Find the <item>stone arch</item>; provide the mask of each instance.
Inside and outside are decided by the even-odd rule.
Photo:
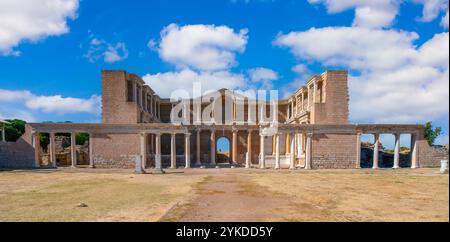
[[[231,140],[228,136],[224,135],[218,137],[216,143],[216,157],[217,163],[230,163],[231,161],[231,154],[232,144]]]

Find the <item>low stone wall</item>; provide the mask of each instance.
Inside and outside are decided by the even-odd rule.
[[[16,142],[0,142],[0,168],[13,169],[17,169],[32,168],[35,166],[34,155],[34,148],[23,139],[20,139]]]
[[[135,156],[140,154],[140,136],[137,134],[93,134],[93,145],[92,143],[93,151],[93,155],[94,163],[95,167],[100,168],[116,168],[135,169]]]
[[[313,169],[355,169],[357,166],[357,136],[349,134],[318,134],[314,135],[312,143],[312,163],[311,165]]]
[[[424,150],[421,154],[419,162],[420,167],[429,168],[433,168],[440,167],[441,165],[441,160],[449,160],[449,151],[446,147],[440,146],[429,146],[427,145]]]

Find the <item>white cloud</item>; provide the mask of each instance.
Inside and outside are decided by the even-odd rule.
[[[441,22],[441,26],[447,29],[449,28],[449,12],[448,9],[445,15],[442,19]]]
[[[14,50],[21,42],[26,41],[36,42],[49,36],[56,36],[70,32],[67,24],[67,19],[76,19],[76,14],[79,4],[79,0],[35,0],[31,1],[27,0],[0,0],[0,55],[20,55],[19,51]]]
[[[251,79],[254,82],[269,81],[273,81],[278,79],[279,78],[278,73],[270,69],[266,68],[253,68],[255,69],[250,69],[249,72]]]
[[[101,101],[100,97],[95,95],[88,99],[84,99],[67,97],[62,97],[60,94],[55,96],[35,96],[27,100],[25,104],[27,107],[33,110],[40,110],[44,112],[51,113],[65,114],[74,113],[91,113],[96,114],[100,113]]]
[[[280,35],[273,44],[284,47],[288,47],[292,51],[294,55],[302,59],[318,61],[328,66],[347,66],[353,69],[392,69],[403,64],[416,54],[413,43],[418,37],[417,33],[391,30],[382,30],[354,27],[328,27],[319,29],[313,28],[304,32],[292,32],[285,35]]]
[[[316,4],[323,3],[327,8],[328,12],[332,14],[342,12],[351,9],[355,9],[355,18],[353,24],[355,26],[376,28],[379,27],[386,27],[390,26],[393,22],[395,18],[398,13],[398,9],[400,2],[399,0],[379,0],[375,1],[359,0],[307,0],[311,4]]]
[[[158,73],[153,75],[149,74],[145,75],[143,78],[147,85],[151,86],[158,94],[164,97],[170,97],[172,92],[178,89],[185,90],[192,95],[193,93],[193,82],[199,82],[202,84],[202,92],[210,90],[218,90],[222,88],[226,88],[232,90],[239,88],[245,87],[247,82],[245,76],[240,74],[234,74],[227,71],[221,71],[209,73],[210,72],[197,72],[190,69],[186,69],[176,72]]]
[[[423,13],[419,20],[420,21],[426,22],[430,22],[437,18],[438,16],[441,12],[445,12],[448,8],[448,0],[412,0],[415,2],[421,4],[423,4]]]
[[[261,88],[265,90],[272,90],[273,88],[273,84],[272,82],[279,79],[279,77],[278,73],[273,70],[266,68],[253,68],[255,69],[251,69],[248,71],[250,79],[253,83],[257,84],[261,84]]]
[[[248,38],[246,29],[241,30],[237,33],[232,29],[226,26],[202,25],[193,25],[179,26],[175,24],[171,24],[161,31],[161,41],[158,47],[158,51],[161,59],[182,69],[186,68],[190,68],[201,71],[211,71],[224,70],[236,65],[235,54],[244,52]],[[155,47],[155,43],[149,42],[151,47]]]
[[[309,72],[307,65],[303,64],[297,64],[299,65],[295,65],[293,68],[292,66],[292,71],[298,74],[303,74]]]
[[[449,37],[448,33],[438,34],[418,48],[414,43],[419,37],[416,33],[401,31],[372,29],[353,27],[328,27],[330,28],[313,29],[303,32],[293,32],[285,35],[281,35],[274,41],[275,45],[289,48],[296,57],[303,60],[320,62],[323,66],[350,69],[356,76],[350,77],[351,117],[352,121],[373,122],[398,122],[402,123],[427,121],[448,116],[449,108],[448,104],[449,94]]]
[[[40,111],[47,113],[66,114],[83,113],[87,113],[99,115],[101,112],[101,97],[94,95],[88,99],[75,98],[71,97],[62,97],[61,95],[49,96],[36,95],[26,90],[8,90],[0,89],[0,106],[5,107],[2,111],[4,113],[19,113],[15,112],[5,111],[8,109],[16,109],[14,108],[6,108],[6,104],[11,107],[18,105],[20,105],[29,110],[21,110],[21,116],[25,116],[24,114],[29,114],[31,110]],[[5,116],[11,117],[11,115],[2,114]]]
[[[111,44],[104,40],[96,38],[92,33],[89,37],[90,38],[89,47],[87,53],[82,56],[90,61],[88,62],[95,63],[101,59],[107,63],[113,63],[122,61],[128,58],[129,53],[126,44],[122,42],[119,42],[115,44]]]
[[[441,12],[445,12],[448,8],[448,0],[411,0],[407,1],[397,0],[379,0],[375,1],[359,0],[307,0],[311,4],[324,4],[327,8],[328,12],[332,14],[342,12],[351,9],[355,9],[355,17],[353,22],[353,26],[358,27],[378,28],[391,26],[394,22],[396,17],[399,13],[399,7],[404,2],[412,2],[423,5],[423,13],[421,17],[418,17],[418,20],[424,22],[430,22],[437,18]]]
[[[128,51],[126,45],[122,42],[120,42],[115,45],[116,46],[110,45],[108,45],[107,49],[104,53],[104,61],[107,63],[113,63],[118,62],[124,60],[128,58]]]
[[[32,97],[32,93],[28,91],[15,91],[0,89],[0,102],[15,102],[21,100],[26,100]]]

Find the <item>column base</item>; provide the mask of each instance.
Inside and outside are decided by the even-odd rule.
[[[165,174],[165,171],[162,169],[154,169],[152,172],[152,174]]]
[[[396,169],[394,170],[399,169],[400,169],[400,167],[394,167],[391,169]]]
[[[136,171],[133,173],[138,174],[146,174],[146,171],[142,169],[142,170]]]

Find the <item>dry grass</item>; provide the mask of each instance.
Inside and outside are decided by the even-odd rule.
[[[408,169],[395,171],[389,170],[374,171],[370,170],[350,171],[323,170],[317,171],[298,171],[292,172],[284,170],[279,172],[241,169],[229,170],[208,169],[210,170],[189,170],[186,174],[148,175],[134,175],[126,171],[97,170],[90,172],[79,170],[0,172],[0,221],[159,221],[177,221],[183,219],[182,214],[172,213],[174,207],[182,207],[183,211],[190,210],[194,213],[187,221],[219,220],[223,218],[228,221],[449,221],[449,176],[438,174],[436,169],[412,170]],[[89,206],[83,209],[76,206],[83,202]]]
[[[329,171],[325,172],[319,171],[285,174],[270,173],[263,175],[252,175],[252,180],[258,184],[267,187],[271,190],[284,193],[291,199],[291,212],[284,215],[284,220],[289,221],[444,221],[449,222],[449,176],[437,174],[435,170],[407,170],[395,171],[387,170],[385,171]]]
[[[172,206],[189,198],[193,185],[202,180],[203,175],[188,175],[174,174],[162,176],[122,174],[103,174],[74,172],[64,172],[59,171],[50,173],[36,172],[24,172],[20,173],[8,172],[0,172],[0,221],[156,221]],[[85,208],[76,207],[82,202],[89,206]]]

